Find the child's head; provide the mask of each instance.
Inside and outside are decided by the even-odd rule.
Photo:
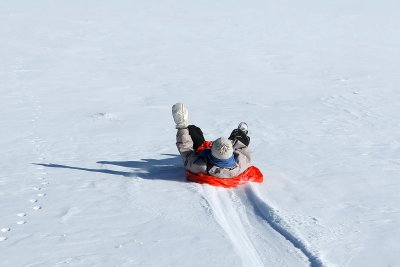
[[[226,160],[231,158],[233,154],[233,148],[232,141],[226,138],[222,137],[221,137],[212,142],[211,152],[213,156],[214,157],[221,160]]]

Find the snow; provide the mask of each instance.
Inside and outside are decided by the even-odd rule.
[[[399,68],[400,62],[399,5],[397,1],[265,1],[78,1],[21,1],[0,2],[0,145],[2,152],[0,156],[0,266],[399,266],[400,202],[400,113]],[[209,141],[229,134],[241,120],[249,124],[253,162],[265,175],[264,183],[247,185],[231,190],[185,182],[181,160],[175,146],[175,131],[170,108],[176,102],[187,103],[190,122],[201,127]]]

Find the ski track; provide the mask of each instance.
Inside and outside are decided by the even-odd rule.
[[[267,204],[260,196],[257,190],[250,185],[244,187],[244,194],[239,197],[236,193],[238,189],[231,190],[222,188],[216,188],[206,185],[202,185],[199,191],[208,204],[210,210],[216,221],[224,231],[241,258],[242,266],[263,266],[265,265],[260,254],[257,250],[250,231],[255,229],[250,224],[245,211],[254,211],[248,216],[252,216],[259,221],[267,223],[273,230],[286,240],[304,256],[312,267],[322,267],[324,265],[317,252],[312,249],[306,241],[299,237],[295,230],[279,215],[275,209]],[[265,229],[256,229],[258,236],[265,236],[262,234],[270,230]]]

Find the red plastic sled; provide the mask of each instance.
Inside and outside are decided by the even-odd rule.
[[[250,166],[246,171],[239,175],[233,178],[219,178],[202,173],[196,174],[189,171],[186,171],[187,180],[198,183],[202,184],[206,184],[223,187],[227,188],[234,187],[251,182],[256,182],[261,183],[263,180],[263,175],[259,169],[254,166]]]
[[[187,170],[186,175],[187,180],[194,182],[203,184],[207,184],[215,186],[226,187],[224,188],[234,187],[251,182],[256,182],[260,183],[263,182],[263,175],[259,169],[254,166],[250,166],[246,171],[239,175],[233,178],[219,178],[209,175],[202,173],[196,174],[191,172]],[[201,153],[204,149],[211,148],[213,142],[209,141],[204,141],[202,145],[198,148],[196,152]]]

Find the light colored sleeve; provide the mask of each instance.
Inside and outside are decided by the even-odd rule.
[[[251,166],[251,152],[247,146],[245,146],[242,142],[238,141],[234,144],[234,153],[238,156],[236,156],[238,164],[239,164],[240,170],[241,173]]]

